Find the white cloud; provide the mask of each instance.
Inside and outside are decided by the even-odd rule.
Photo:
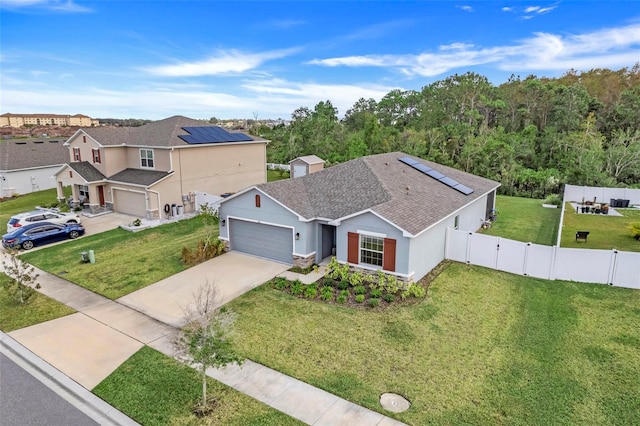
[[[188,77],[242,73],[258,67],[267,61],[274,59],[282,58],[294,53],[297,49],[282,50],[252,54],[248,53],[244,53],[237,50],[220,51],[214,56],[200,61],[190,62],[184,62],[168,65],[163,65],[141,68],[142,70],[154,75],[172,77]]]
[[[570,68],[583,69],[590,69],[596,66],[613,68],[633,65],[640,57],[640,22],[623,27],[603,29],[595,32],[573,35],[565,35],[545,33],[537,33],[532,37],[511,45],[488,47],[477,47],[471,44],[457,43],[440,46],[437,52],[427,52],[416,55],[372,55],[319,59],[308,62],[312,64],[333,67],[339,66],[360,67],[364,66],[394,69],[408,76],[420,75],[429,77],[439,75],[454,69],[483,64],[495,63],[499,69],[519,71],[534,70],[565,70]],[[589,66],[590,60],[595,63]]]
[[[514,8],[510,7],[503,7],[500,9],[504,12],[510,12],[514,10]]]
[[[464,11],[469,12],[473,12],[473,7],[468,5],[457,5],[456,7]]]
[[[39,10],[52,11],[64,13],[82,13],[93,12],[90,8],[76,4],[73,0],[3,0],[0,4],[0,8],[18,11]]]
[[[526,7],[524,10],[525,13],[532,13],[537,11],[541,8],[538,6],[529,6],[531,7]]]

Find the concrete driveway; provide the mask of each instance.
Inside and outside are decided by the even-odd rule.
[[[89,217],[82,216],[81,219],[86,231],[86,235],[91,235],[96,234],[117,228],[121,225],[128,224],[134,221],[136,217],[119,213],[112,212],[110,213],[97,216]]]
[[[229,252],[118,299],[117,302],[132,308],[166,324],[177,327],[181,327],[184,314],[184,310],[193,300],[193,294],[202,285],[208,282],[216,285],[220,298],[220,306],[269,280],[290,268],[289,265],[254,257],[236,252]]]

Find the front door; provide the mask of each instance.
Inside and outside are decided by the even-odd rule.
[[[104,190],[104,186],[98,186],[99,204],[102,207],[106,206],[105,205]]]
[[[322,259],[324,259],[331,256],[335,256],[336,238],[336,226],[326,225],[322,224],[322,244],[321,251]]]

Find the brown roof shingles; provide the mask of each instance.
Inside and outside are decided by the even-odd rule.
[[[413,158],[473,189],[473,194],[465,195],[399,161],[400,158],[408,155],[400,152],[395,152],[359,158],[303,177],[258,185],[260,189],[307,219],[318,218],[337,219],[369,209],[410,233],[415,235],[479,197],[499,186],[497,182],[414,157]]]
[[[38,143],[31,141],[22,141],[18,142],[12,141],[0,142],[0,170],[7,171],[59,165],[65,164],[69,158],[69,149],[61,142],[51,142],[47,140]]]

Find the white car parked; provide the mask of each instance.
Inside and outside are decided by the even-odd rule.
[[[61,224],[82,223],[79,215],[75,213],[66,213],[42,209],[19,214],[12,216],[7,224],[7,232],[11,232],[16,229],[24,225],[40,221],[45,221],[57,224]]]

